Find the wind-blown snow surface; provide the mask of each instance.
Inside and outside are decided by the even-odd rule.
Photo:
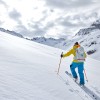
[[[71,79],[65,73],[66,70],[70,71],[69,65],[70,65],[72,57],[67,58],[62,60],[60,71],[60,76],[55,73],[57,72],[55,72],[58,68],[60,58],[59,56],[62,51],[62,50],[43,45],[17,37],[11,35],[6,33],[0,32],[0,100],[93,100],[93,98],[89,96],[89,93],[87,93],[81,88]],[[89,90],[90,90],[97,95],[100,96],[100,82],[99,78],[100,74],[100,62],[92,59],[88,58],[85,64],[87,75],[89,82],[87,83],[86,81],[86,86],[88,86]]]

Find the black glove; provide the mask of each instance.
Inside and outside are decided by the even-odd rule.
[[[61,59],[63,56],[63,54],[61,54]]]

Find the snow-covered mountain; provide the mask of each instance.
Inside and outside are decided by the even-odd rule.
[[[81,36],[86,35],[92,32],[92,31],[99,30],[100,30],[100,20],[98,20],[92,24],[89,28],[81,29],[79,31],[76,35],[80,35],[78,36],[83,35]]]
[[[31,41],[8,34],[4,32],[0,32],[0,100],[67,100],[95,100],[100,100],[100,78],[99,80],[100,72],[100,62],[92,59],[91,58],[87,58],[85,65],[85,70],[86,68],[87,75],[89,82],[85,84],[87,88],[82,88],[76,84],[73,80],[65,74],[66,70],[70,72],[70,67],[72,57],[67,58],[62,60],[59,75],[57,75],[55,71],[57,71],[59,65],[60,55],[62,51],[62,50],[44,45]]]
[[[55,47],[56,45],[63,42],[64,41],[66,40],[63,38],[58,39],[50,38],[40,37],[36,37],[30,40],[32,40],[32,41],[40,43],[51,46]]]
[[[1,33],[2,32],[5,32],[9,34],[23,38],[24,37],[20,34],[14,31],[11,31],[7,29],[7,30],[3,28],[0,28]]]

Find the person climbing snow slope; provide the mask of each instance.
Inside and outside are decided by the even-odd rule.
[[[86,56],[86,54],[83,47],[77,42],[76,42],[73,47],[70,51],[64,54],[61,54],[61,58],[63,58],[71,55],[71,53],[74,57],[73,58],[72,64],[70,65],[70,69],[73,77],[75,80],[76,82],[78,80],[78,76],[75,70],[77,67],[78,69],[78,71],[80,79],[80,83],[78,84],[83,85],[85,84],[84,75],[83,70],[84,72],[84,63]]]

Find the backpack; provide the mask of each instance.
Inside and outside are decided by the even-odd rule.
[[[78,62],[84,62],[85,60],[85,52],[83,47],[80,47],[76,49],[75,61],[76,60],[78,60]]]

